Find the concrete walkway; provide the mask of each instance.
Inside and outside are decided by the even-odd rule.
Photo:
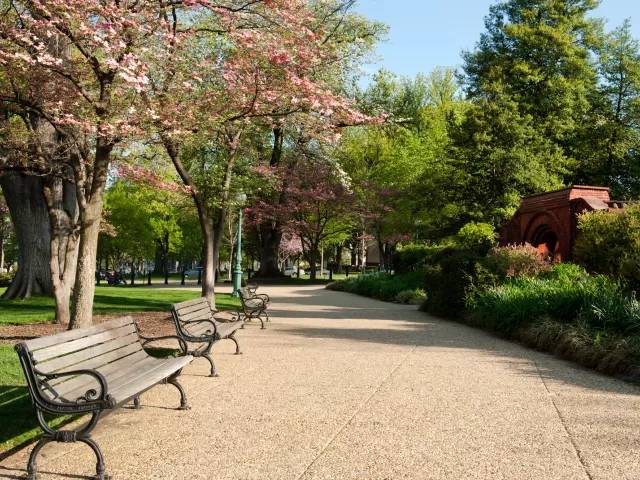
[[[238,333],[245,355],[233,356],[233,342],[218,344],[214,349],[220,378],[206,378],[207,363],[201,358],[184,371],[183,382],[193,408],[189,411],[170,410],[179,400],[172,386],[159,386],[142,396],[142,411],[122,409],[104,420],[93,436],[103,448],[109,472],[117,479],[514,479],[640,479],[640,401],[638,389],[459,324],[428,317],[411,307],[385,303],[315,287],[273,287],[262,289],[273,297],[272,321],[264,331],[254,322]],[[86,446],[48,445],[39,464],[44,472],[64,472],[62,477],[51,474],[42,478],[80,478],[93,472],[94,459]],[[2,462],[0,478],[23,477],[29,448]]]

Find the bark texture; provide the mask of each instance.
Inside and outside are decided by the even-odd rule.
[[[75,280],[78,252],[79,231],[77,222],[78,216],[75,187],[61,178],[49,177],[44,180],[44,195],[49,215],[51,243],[50,254],[50,267],[53,289],[56,305],[56,313],[55,322],[66,325],[70,323],[70,301],[72,286]]]
[[[97,142],[92,174],[90,179],[79,158],[74,163],[74,173],[80,217],[80,237],[77,264],[77,269],[73,294],[73,301],[69,328],[73,329],[86,327],[92,325],[92,316],[93,300],[95,289],[95,274],[98,238],[101,222],[105,191],[111,152],[114,144],[100,136]]]
[[[49,261],[50,257],[50,240],[49,221],[45,199],[43,193],[43,178],[16,172],[5,172],[0,177],[0,182],[15,230],[18,246],[18,270],[12,283],[2,296],[3,299],[28,298],[33,295],[53,293]]]

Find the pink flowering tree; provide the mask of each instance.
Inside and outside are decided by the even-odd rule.
[[[288,231],[283,234],[283,236],[279,250],[278,261],[280,269],[284,269],[284,268],[288,261],[297,259],[303,252],[303,245],[301,239],[294,233]]]
[[[149,38],[157,33],[158,21],[166,8],[162,3],[150,1],[134,2],[98,3],[81,0],[13,1],[0,17],[0,96],[7,120],[0,126],[0,134],[7,143],[4,165],[38,175],[55,175],[71,181],[75,189],[77,208],[77,224],[70,240],[78,242],[77,255],[77,271],[65,281],[53,286],[59,309],[74,283],[70,328],[82,327],[91,324],[97,242],[109,165],[115,149],[140,133],[137,120],[141,105],[138,93],[147,81],[148,65],[140,60]],[[51,259],[52,268],[62,263]]]
[[[322,141],[334,141],[341,126],[373,121],[353,108],[353,103],[332,92],[325,82],[315,79],[316,73],[335,60],[336,53],[331,45],[323,42],[326,37],[325,27],[319,23],[309,2],[301,0],[271,0],[250,2],[237,9],[202,4],[201,18],[181,18],[178,10],[163,24],[165,41],[156,45],[165,60],[163,67],[150,72],[150,83],[142,95],[147,107],[146,123],[152,125],[193,199],[199,215],[204,242],[202,295],[214,306],[214,264],[223,234],[223,222],[230,204],[229,196],[235,162],[247,133],[259,127],[275,128],[287,122],[293,123],[305,136]],[[222,187],[213,222],[201,187],[197,184],[182,158],[185,145],[211,137],[220,139],[217,149],[225,153]],[[215,51],[196,47],[203,44],[216,46]]]
[[[271,186],[275,191],[286,196],[286,203],[267,203],[259,199],[255,199],[255,205],[247,210],[251,224],[279,223],[285,232],[300,239],[302,248],[310,264],[311,270],[311,279],[315,279],[317,263],[321,246],[351,233],[356,225],[356,198],[346,182],[332,166],[302,159],[294,164],[271,168],[271,175],[278,180]]]

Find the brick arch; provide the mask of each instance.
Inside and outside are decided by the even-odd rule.
[[[537,247],[540,255],[551,256],[555,263],[570,257],[570,241],[567,232],[558,216],[553,212],[546,210],[538,212],[530,218],[524,231],[523,241]]]

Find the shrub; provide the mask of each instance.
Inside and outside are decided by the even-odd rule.
[[[327,287],[328,289],[353,293],[389,302],[397,301],[398,297],[401,293],[409,291],[414,293],[407,295],[407,300],[401,303],[410,303],[409,300],[418,295],[417,291],[421,288],[422,284],[423,272],[419,271],[400,275],[396,275],[385,273],[366,274],[331,283]]]
[[[491,287],[467,299],[467,308],[482,315],[485,325],[497,331],[508,333],[544,318],[548,318],[567,323],[582,320],[595,330],[616,332],[621,334],[640,333],[640,306],[634,295],[628,292],[616,282],[602,275],[591,277],[581,268],[575,265],[556,265],[547,273],[538,277],[514,277],[508,280],[502,285]]]
[[[551,264],[538,255],[537,249],[528,243],[524,245],[510,245],[506,247],[496,247],[491,250],[485,261],[487,268],[498,276],[502,280],[513,277],[528,276],[535,276],[547,271],[551,268]]]
[[[493,226],[489,224],[485,223],[470,222],[463,226],[458,233],[456,237],[456,242],[461,249],[469,250],[481,255],[485,255],[496,243],[497,235]]]
[[[11,271],[13,272],[4,273],[0,273],[0,287],[8,287],[11,283],[12,282],[14,277],[15,277],[16,271]]]
[[[417,305],[421,303],[426,298],[425,293],[423,289],[418,288],[411,290],[404,290],[399,293],[396,297],[396,302],[402,304],[410,304]]]
[[[418,244],[411,244],[398,247],[391,260],[392,267],[396,274],[401,274],[421,270],[427,265],[433,262],[438,255],[446,247],[440,246],[430,246]]]
[[[619,279],[632,288],[637,290],[640,286],[640,206],[631,206],[620,213],[616,214],[600,211],[586,213],[580,216],[578,223],[580,231],[574,250],[574,259],[589,271],[606,275]]]
[[[433,314],[449,317],[458,315],[463,311],[467,298],[471,297],[488,286],[496,283],[497,277],[487,270],[483,263],[482,258],[472,253],[458,252],[443,258],[438,265],[429,266],[425,269],[424,288],[427,297],[421,308]]]

